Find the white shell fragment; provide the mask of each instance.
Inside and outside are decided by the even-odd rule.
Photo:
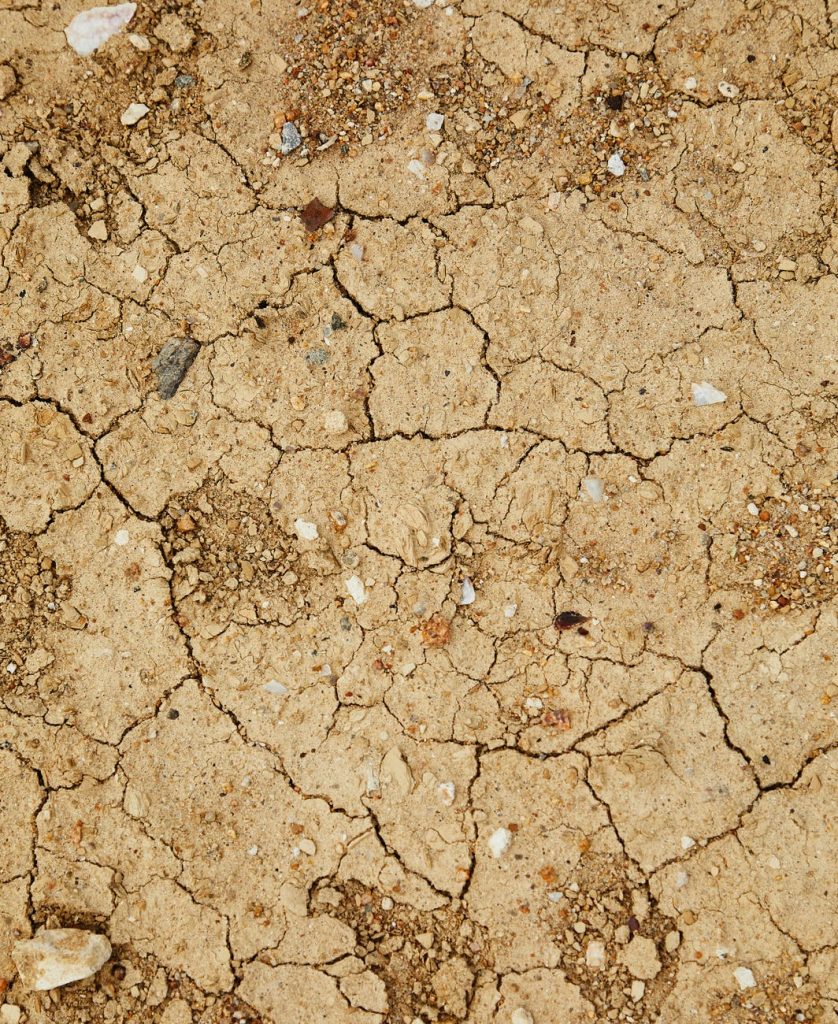
[[[472,581],[467,577],[463,579],[462,584],[461,596],[459,602],[460,606],[470,605],[475,601],[476,593]]]
[[[364,583],[356,574],[345,581],[346,589],[355,602],[359,605],[365,602],[367,598],[366,589]]]
[[[316,524],[306,521],[301,518],[297,518],[294,523],[294,527],[297,534],[302,540],[311,541],[316,540],[319,535]]]
[[[734,970],[734,976],[741,990],[756,987],[756,982],[753,973],[750,969],[744,967],[740,967]]]
[[[437,113],[429,113],[426,118],[426,127],[429,132],[437,132],[442,129],[445,119],[443,114]]]
[[[599,502],[603,500],[605,494],[603,481],[598,478],[592,477],[585,477],[582,482],[582,488],[588,498],[595,502]]]
[[[739,95],[740,90],[736,85],[723,81],[718,82],[718,90],[725,98],[734,98]]]
[[[100,47],[130,22],[136,11],[136,3],[123,3],[118,5],[95,7],[81,12],[74,17],[64,31],[68,43],[75,52],[81,56],[88,56]]]
[[[12,957],[25,987],[37,991],[48,990],[90,977],[98,971],[111,956],[111,944],[105,936],[81,929],[40,929],[32,939],[20,941],[13,946]]]
[[[488,845],[489,851],[494,858],[499,859],[508,849],[512,839],[512,832],[506,828],[502,827],[497,829],[489,836]]]
[[[727,400],[727,395],[710,384],[703,380],[700,384],[692,383],[691,390],[694,404],[699,407],[722,403]]]
[[[132,126],[136,124],[146,116],[149,112],[150,108],[144,104],[140,103],[132,103],[125,109],[120,118],[120,122],[125,126]]]
[[[609,157],[607,164],[607,170],[613,175],[619,177],[625,173],[626,167],[619,152],[616,152]]]

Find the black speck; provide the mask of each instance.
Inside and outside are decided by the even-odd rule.
[[[616,111],[622,111],[624,104],[624,96],[621,94],[611,94],[606,99],[606,103],[609,108]]]
[[[330,324],[332,330],[335,331],[342,329],[346,327],[346,323],[336,311],[331,317]]]
[[[167,713],[167,718],[171,720],[179,718],[179,711],[175,709],[170,709]]]

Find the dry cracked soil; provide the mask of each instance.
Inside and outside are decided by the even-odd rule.
[[[84,57],[70,46],[64,29],[90,3],[1,0],[0,18],[0,1022],[32,1024],[834,1024],[838,1017],[838,518],[838,227],[838,2],[827,0],[140,0],[129,25]],[[47,992],[29,992],[15,970],[12,947],[42,927],[81,927],[109,936],[114,954],[93,978]]]

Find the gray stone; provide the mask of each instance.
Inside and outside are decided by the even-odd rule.
[[[175,338],[166,343],[151,364],[157,376],[157,387],[160,397],[164,399],[171,399],[178,389],[188,370],[198,353],[200,346],[192,339]]]
[[[281,137],[281,153],[286,156],[298,148],[302,142],[301,136],[295,125],[291,122],[287,122],[282,126]]]

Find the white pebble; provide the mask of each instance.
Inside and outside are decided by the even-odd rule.
[[[585,477],[582,482],[582,487],[584,491],[591,500],[595,502],[599,502],[603,500],[604,496],[604,485],[601,479],[590,477]]]
[[[412,0],[413,4],[417,7],[421,9],[426,9],[432,6],[435,0]]]
[[[681,836],[681,843],[682,849],[687,850],[695,846],[695,840],[691,837],[687,835]]]
[[[132,46],[141,51],[148,51],[150,48],[150,42],[146,36],[138,33],[132,33],[128,35],[128,39]]]
[[[286,696],[289,692],[288,688],[276,680],[271,680],[263,685],[263,690],[271,694],[282,696]]]
[[[419,160],[414,159],[409,162],[407,166],[407,171],[422,181],[425,176],[425,165]]]
[[[12,948],[12,957],[24,985],[31,990],[39,991],[52,989],[93,976],[111,956],[111,945],[106,936],[81,929],[51,929],[41,928],[32,939],[19,941]]]
[[[691,389],[692,393],[692,398],[695,405],[701,407],[725,402],[727,399],[727,395],[710,384],[703,380],[701,383],[692,383]]]
[[[639,1002],[643,997],[645,993],[645,982],[641,980],[634,980],[631,985],[631,997],[634,1002]]]
[[[747,510],[749,514],[755,517],[759,515],[759,507],[754,503],[752,502],[747,505]]]
[[[684,81],[684,89],[688,91],[694,91],[697,87],[697,81],[695,77],[691,76]]]
[[[503,827],[497,829],[490,835],[487,845],[492,856],[497,859],[501,857],[509,847],[512,839],[512,833],[507,829]]]
[[[136,3],[124,3],[110,6],[95,7],[77,14],[71,21],[65,30],[67,41],[77,54],[87,57],[130,22],[136,11]]]
[[[718,89],[721,94],[727,98],[734,98],[738,96],[740,89],[735,85],[721,80],[718,85]]]
[[[531,1013],[524,1007],[518,1007],[512,1011],[510,1018],[511,1024],[534,1024],[534,1019]]]
[[[587,946],[585,956],[586,965],[590,968],[600,970],[605,964],[605,949],[604,944],[600,941],[590,941]]]
[[[442,129],[445,119],[443,114],[437,113],[429,113],[426,118],[426,127],[429,132],[437,132]]]
[[[129,539],[129,534],[128,530],[122,529],[115,534],[114,541],[116,545],[120,546],[124,546],[128,543]]]
[[[509,619],[513,618],[517,611],[518,607],[517,603],[509,603],[504,608],[504,616]]]
[[[356,574],[345,581],[346,588],[353,600],[359,605],[365,602],[367,598],[366,589],[364,583]]]
[[[354,243],[350,245],[350,253],[354,259],[359,262],[363,261],[364,255],[364,247],[358,243]]]
[[[609,157],[607,164],[607,170],[613,175],[619,177],[625,173],[626,167],[619,152],[616,152]]]
[[[132,103],[125,109],[120,118],[120,122],[125,126],[132,126],[136,124],[146,116],[149,112],[150,108],[144,104],[140,103]]]
[[[445,806],[450,806],[453,804],[455,797],[455,785],[453,781],[447,781],[439,784],[437,788],[440,800]]]
[[[9,662],[7,666],[7,672],[10,674],[15,674],[18,666],[15,662]]]
[[[753,973],[750,969],[744,967],[740,967],[734,970],[734,976],[741,990],[756,987],[756,982]]]
[[[308,541],[312,541],[318,538],[319,534],[316,524],[306,521],[301,518],[296,518],[294,525],[295,530],[300,539]]]
[[[461,596],[459,602],[461,606],[472,604],[475,600],[476,595],[472,581],[467,577],[463,579],[462,584]]]
[[[347,418],[343,411],[339,410],[332,410],[327,412],[324,418],[324,425],[327,433],[334,435],[345,433],[349,426]]]

